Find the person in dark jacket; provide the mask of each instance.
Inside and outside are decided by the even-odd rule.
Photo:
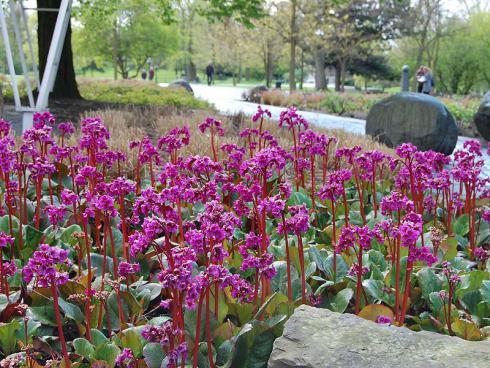
[[[207,82],[209,86],[213,83],[214,77],[214,67],[212,63],[209,63],[206,68]]]

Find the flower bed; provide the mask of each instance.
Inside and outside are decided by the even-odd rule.
[[[358,92],[347,92],[343,93],[329,92],[302,93],[298,92],[289,95],[279,90],[274,90],[262,93],[262,103],[277,106],[295,106],[301,109],[313,110],[343,116],[350,116],[362,119],[366,118],[369,111],[374,104],[391,95],[386,93],[380,94],[369,94]],[[466,129],[471,127],[474,115],[478,109],[481,99],[467,96],[463,98],[457,97],[437,97],[446,105],[448,109],[453,115],[459,127]]]
[[[162,88],[156,83],[134,80],[100,80],[88,78],[79,78],[77,81],[79,90],[82,98],[94,102],[109,104],[136,105],[171,106],[178,109],[208,109],[211,107],[209,103],[198,99],[188,92],[181,88]],[[13,91],[6,76],[0,75],[0,89],[3,83],[3,93],[6,99],[13,100]],[[27,92],[24,80],[18,80],[19,95],[23,99],[27,99]]]
[[[259,108],[249,128],[242,129],[237,140],[222,144],[226,134],[222,121],[207,117],[194,129],[178,125],[156,139],[134,136],[128,147],[135,162],[128,163],[127,152],[112,148],[111,134],[100,118],[83,118],[78,133],[70,123],[57,124],[50,114],[35,115],[35,126],[15,142],[5,121],[0,123],[0,148],[3,215],[0,220],[0,348],[4,366],[38,367],[63,361],[63,366],[147,367],[266,367],[272,344],[296,306],[310,304],[340,312],[351,312],[379,323],[405,325],[414,330],[432,330],[471,340],[483,339],[490,312],[488,179],[480,177],[482,165],[479,143],[470,141],[450,159],[434,152],[419,152],[410,143],[399,146],[394,154],[339,145],[336,138],[314,132],[292,107],[282,113],[278,127],[268,129],[270,113]],[[192,140],[204,141],[210,156],[186,153]],[[290,135],[291,148],[277,140],[279,135]]]

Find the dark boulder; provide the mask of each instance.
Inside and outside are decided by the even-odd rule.
[[[487,92],[484,97],[477,112],[474,117],[474,122],[477,129],[479,133],[485,140],[490,141],[490,92]]]
[[[366,134],[371,136],[390,147],[395,147],[403,143],[411,143],[424,151],[431,150],[448,155],[452,153],[456,145],[458,137],[458,130],[454,118],[443,103],[429,95],[416,93],[404,92],[384,99],[373,106],[368,115],[366,125]]]
[[[267,87],[263,85],[261,85],[253,88],[243,93],[243,97],[246,101],[256,103],[261,103],[261,97],[263,93],[268,91]]]
[[[173,82],[169,85],[169,88],[184,88],[187,92],[194,93],[192,88],[190,84],[185,80],[181,79]]]

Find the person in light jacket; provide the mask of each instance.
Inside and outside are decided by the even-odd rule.
[[[429,96],[432,92],[435,85],[435,82],[433,74],[430,68],[429,68],[425,66],[421,66],[417,72],[416,76],[418,84],[418,88],[417,89],[419,93],[429,94]]]

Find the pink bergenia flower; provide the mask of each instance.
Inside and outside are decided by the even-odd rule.
[[[378,315],[375,321],[376,323],[381,324],[391,324],[393,322],[391,317],[390,316],[382,315]]]
[[[124,348],[122,352],[116,357],[115,363],[118,368],[135,368],[137,367],[137,363],[134,354],[132,350],[128,348]]]
[[[129,275],[138,273],[140,270],[140,266],[137,262],[133,264],[123,261],[119,263],[118,268],[118,274],[122,277],[128,277]]]
[[[3,232],[0,232],[0,248],[5,248],[10,246],[14,244],[15,238]]]
[[[216,119],[209,117],[203,121],[203,122],[198,125],[199,130],[203,133],[207,130],[209,129],[216,132],[218,136],[223,136],[224,134],[224,130],[222,126],[222,122]]]
[[[309,124],[302,116],[298,114],[296,107],[292,106],[285,110],[280,113],[279,124],[280,127],[287,126],[289,130],[294,129],[292,128],[298,127],[300,130],[302,126],[306,129],[308,129]]]
[[[67,267],[71,266],[71,262],[68,258],[68,251],[57,247],[52,247],[46,244],[41,244],[29,260],[22,270],[25,283],[30,283],[34,278],[36,283],[36,284],[42,287],[49,287],[53,285],[62,285],[68,281],[68,273],[59,270],[60,267]]]
[[[52,205],[47,205],[43,210],[52,225],[57,225],[61,222],[62,222],[66,213],[66,208],[64,207],[59,207]]]
[[[259,105],[257,109],[257,112],[253,115],[252,120],[253,122],[257,122],[258,120],[262,119],[267,116],[267,117],[271,118],[271,112],[267,109],[263,109],[261,105]]]
[[[61,122],[57,127],[58,131],[64,136],[66,137],[72,135],[75,131],[75,129],[72,123],[70,122]]]

